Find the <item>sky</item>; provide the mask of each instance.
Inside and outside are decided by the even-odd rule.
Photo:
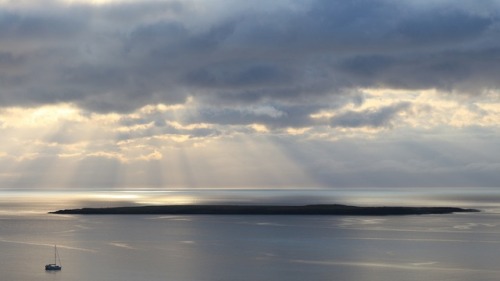
[[[424,0],[277,0],[273,1],[183,0],[106,1],[0,0],[0,189],[90,189],[158,188],[166,190],[180,188],[362,188],[377,187],[417,188],[466,187],[498,187],[500,182],[500,7],[500,1]]]

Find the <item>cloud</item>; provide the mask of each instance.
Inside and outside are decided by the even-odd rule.
[[[412,101],[391,100],[393,105],[363,105],[369,97],[364,96],[361,88],[436,89],[438,93],[461,93],[498,96],[499,81],[495,75],[500,69],[495,59],[500,55],[499,4],[493,0],[475,6],[465,1],[410,1],[398,2],[382,0],[324,1],[283,1],[258,1],[251,5],[245,3],[221,1],[116,1],[103,5],[71,4],[55,1],[44,1],[44,5],[33,3],[3,3],[0,7],[0,35],[2,39],[0,50],[0,102],[3,107],[16,106],[27,107],[65,103],[73,104],[89,114],[117,112],[122,114],[113,137],[119,141],[169,136],[192,138],[217,137],[235,129],[230,126],[265,128],[269,133],[293,128],[316,128],[310,131],[325,134],[323,127],[332,130],[344,128],[392,128],[403,114],[413,108]],[[152,104],[185,105],[185,109],[144,113],[140,109]],[[60,128],[50,137],[56,142],[76,142],[75,137],[67,137],[69,129]],[[311,118],[321,112],[330,112],[329,118]]]
[[[379,187],[396,186],[400,187],[423,186],[491,186],[499,180],[498,120],[492,120],[490,124],[460,127],[440,123],[428,130],[419,126],[403,126],[407,122],[432,122],[445,116],[452,122],[457,118],[467,119],[467,112],[456,115],[456,111],[461,111],[456,102],[436,103],[431,111],[422,113],[425,118],[418,118],[418,99],[413,103],[395,102],[384,105],[377,104],[378,97],[374,91],[359,108],[350,103],[333,112],[331,118],[326,111],[319,121],[309,118],[316,126],[285,130],[295,123],[287,120],[281,112],[291,113],[291,109],[271,106],[260,108],[242,108],[227,115],[217,115],[212,121],[206,116],[195,116],[192,123],[187,122],[191,109],[186,106],[149,106],[131,114],[91,114],[86,118],[76,115],[75,108],[61,108],[57,116],[71,115],[75,123],[61,123],[44,121],[43,126],[16,124],[0,129],[3,137],[0,159],[4,187],[93,187],[97,188],[154,187],[264,187],[269,188],[288,187]],[[47,115],[55,109],[54,108],[21,109],[10,114],[24,116],[27,122],[41,116],[51,121],[56,117]],[[181,115],[179,122],[171,121],[169,115]],[[363,130],[363,128],[386,128],[391,126],[392,130]],[[232,114],[240,120],[224,121]],[[209,120],[214,123],[199,123],[194,120]],[[327,126],[336,120],[343,125]],[[255,119],[263,122],[246,124]],[[364,131],[377,131],[370,135]]]
[[[29,106],[62,102],[70,102],[88,110],[98,112],[130,112],[148,104],[183,104],[191,97],[206,103],[250,105],[271,100],[277,103],[302,104],[306,98],[313,103],[325,98],[342,95],[348,89],[385,86],[412,89],[438,88],[447,91],[460,91],[475,94],[500,86],[494,74],[500,70],[494,59],[500,51],[498,3],[483,2],[474,6],[462,1],[439,1],[435,3],[414,1],[397,2],[384,0],[322,1],[297,2],[292,1],[258,2],[250,9],[243,3],[178,1],[117,2],[93,6],[49,1],[47,6],[4,3],[0,19],[0,63],[3,67],[0,73],[3,90],[0,94],[4,106]]]
[[[369,109],[358,112],[356,111],[348,111],[337,115],[332,118],[330,125],[333,127],[354,128],[365,127],[378,128],[383,127],[381,128],[391,127],[395,118],[397,117],[399,113],[406,111],[411,107],[411,103],[403,102],[394,105],[386,106],[376,109]]]

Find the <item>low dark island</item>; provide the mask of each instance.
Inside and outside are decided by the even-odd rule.
[[[267,205],[178,205],[156,206],[122,207],[70,209],[54,211],[49,213],[56,214],[102,215],[189,215],[335,215],[358,216],[378,216],[401,215],[447,214],[461,212],[478,212],[478,210],[452,207],[361,207],[333,204],[322,204],[318,205],[291,206]]]

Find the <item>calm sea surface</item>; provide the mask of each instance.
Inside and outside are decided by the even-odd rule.
[[[483,207],[484,212],[464,214],[388,217],[296,216],[72,216],[47,215],[39,210],[65,205],[60,201],[43,203],[39,200],[19,202],[19,195],[10,201],[4,196],[0,203],[0,264],[1,280],[18,281],[38,280],[87,281],[170,280],[174,281],[221,280],[351,280],[355,281],[456,280],[497,280],[500,275],[500,215],[496,210],[492,194]],[[61,272],[45,272],[44,265],[53,261],[53,244],[57,244],[63,267]],[[478,203],[477,196],[471,202]]]

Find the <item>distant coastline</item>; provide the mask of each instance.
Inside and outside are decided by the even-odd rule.
[[[361,216],[385,216],[410,215],[445,214],[467,212],[479,212],[479,210],[473,209],[466,209],[454,207],[390,207],[386,206],[380,207],[363,207],[333,204],[320,204],[316,205],[291,206],[269,205],[182,205],[148,206],[120,207],[68,209],[55,211],[48,213],[55,214],[101,215],[206,215],[316,215]]]

